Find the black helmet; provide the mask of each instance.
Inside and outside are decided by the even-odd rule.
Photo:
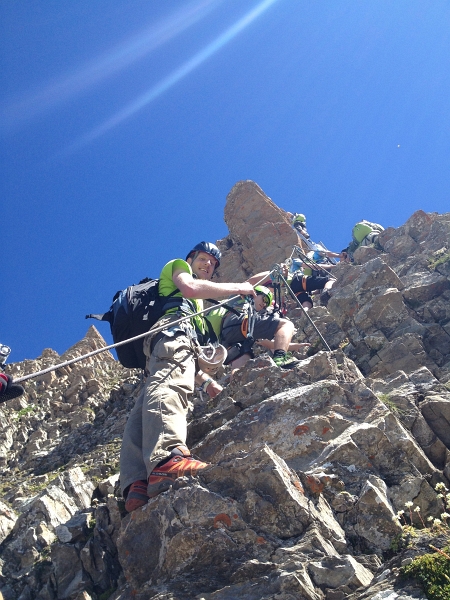
[[[208,242],[202,241],[195,246],[187,255],[186,260],[193,254],[199,252],[204,252],[214,257],[217,261],[216,268],[220,266],[221,254],[220,250],[218,248],[215,244]]]

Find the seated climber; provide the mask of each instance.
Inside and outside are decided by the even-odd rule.
[[[275,364],[281,368],[288,369],[294,367],[297,361],[288,350],[294,331],[294,326],[292,322],[266,310],[272,304],[273,294],[267,287],[260,285],[255,286],[256,297],[254,301],[254,322],[253,339],[249,340],[247,336],[248,324],[248,317],[245,310],[245,299],[240,299],[233,301],[226,305],[212,310],[206,317],[212,326],[221,343],[228,349],[228,356],[226,364],[230,364],[234,368],[238,368],[244,365],[253,355],[252,347],[254,339],[261,339],[274,340],[273,357]],[[253,284],[262,278],[265,274],[258,274],[247,281]]]
[[[382,248],[378,241],[379,234],[384,231],[384,227],[376,223],[374,223],[364,220],[363,220],[354,225],[352,232],[352,241],[348,246],[348,247],[342,250],[340,258],[342,262],[353,262],[353,255],[358,247],[372,246],[382,251]]]

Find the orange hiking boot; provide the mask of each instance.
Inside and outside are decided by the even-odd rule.
[[[195,459],[191,455],[188,449],[184,446],[179,446],[172,450],[171,455],[166,459],[158,464],[152,472],[148,480],[147,494],[150,499],[165,491],[171,487],[175,479],[186,476],[195,476],[199,470],[206,468],[209,464]]]
[[[129,488],[128,493],[126,497],[125,508],[127,512],[131,512],[143,506],[148,502],[149,498],[147,494],[147,481],[143,480],[138,480],[133,483]]]

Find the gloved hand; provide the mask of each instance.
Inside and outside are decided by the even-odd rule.
[[[11,399],[21,396],[25,391],[23,387],[19,384],[15,384],[10,376],[4,373],[0,373],[0,403],[4,402]]]

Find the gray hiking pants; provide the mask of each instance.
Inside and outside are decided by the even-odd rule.
[[[131,412],[126,425],[123,437],[120,460],[120,483],[122,492],[136,480],[147,480],[157,463],[167,457],[172,449],[180,445],[186,445],[187,427],[186,419],[189,395],[194,392],[196,366],[192,342],[184,332],[180,331],[172,337],[164,335],[156,344],[149,357],[150,338],[146,338],[144,350],[147,355],[147,369],[149,373],[144,388]]]

